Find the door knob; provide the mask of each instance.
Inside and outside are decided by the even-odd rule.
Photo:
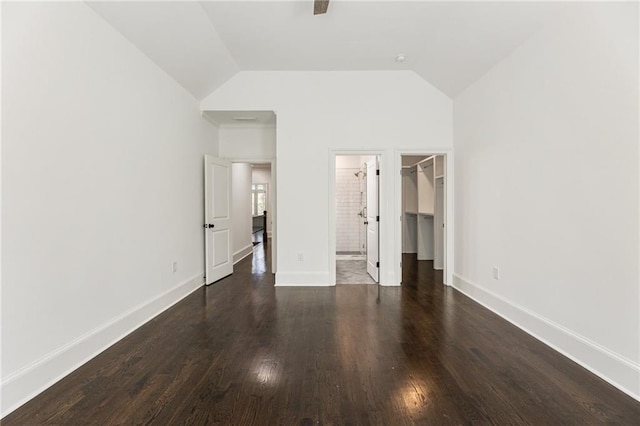
[[[214,228],[215,225],[213,224],[206,224],[205,223],[204,228]]]

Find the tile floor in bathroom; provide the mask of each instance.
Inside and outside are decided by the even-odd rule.
[[[377,284],[366,271],[366,260],[344,260],[338,259],[336,262],[336,284]]]

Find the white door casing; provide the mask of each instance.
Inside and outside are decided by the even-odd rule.
[[[434,261],[433,268],[437,270],[442,270],[444,267],[444,177],[439,177],[435,179],[435,201],[434,224]]]
[[[206,154],[204,160],[205,172],[204,196],[205,202],[205,222],[204,226],[205,236],[205,284],[209,285],[233,273],[231,214],[231,163]]]
[[[366,206],[367,238],[366,258],[368,274],[377,282],[379,282],[379,190],[378,161],[377,157],[373,160],[366,162],[367,168],[367,173],[366,177],[367,185],[367,192],[366,196],[367,202]]]

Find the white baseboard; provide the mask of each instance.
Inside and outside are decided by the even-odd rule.
[[[359,255],[342,255],[336,254],[335,259],[338,260],[366,260],[366,257],[367,256],[358,254]]]
[[[328,272],[277,272],[275,279],[275,286],[332,286],[329,282]]]
[[[397,280],[396,276],[395,271],[391,270],[387,272],[386,277],[386,281],[382,275],[381,274],[380,280],[380,284],[381,286],[390,287],[401,286],[401,283]]]
[[[4,378],[0,384],[1,403],[0,408],[0,418],[4,417],[78,368],[150,320],[187,296],[204,284],[202,273],[161,294],[79,337]]]
[[[234,264],[234,265],[239,262],[239,261],[252,254],[253,252],[253,244],[250,244],[238,251],[233,254]]]
[[[320,287],[333,286],[336,284],[330,284],[329,275],[327,272],[277,272],[275,279],[275,286],[280,287],[290,286],[292,287],[296,286],[303,287]],[[400,286],[400,283],[395,282],[395,276],[389,273],[387,282],[381,281],[380,286]]]
[[[593,341],[522,306],[516,304],[454,273],[453,278],[453,286],[466,295],[524,331],[598,376],[637,400],[640,400],[640,364],[612,351]]]

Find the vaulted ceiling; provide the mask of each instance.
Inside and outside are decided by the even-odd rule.
[[[313,0],[247,1],[234,1],[174,2],[87,2],[97,13],[195,97],[201,100],[240,70],[412,70],[452,98],[485,73],[544,25],[563,13],[570,7],[567,3],[537,2],[464,2],[331,0],[327,14],[313,16]],[[405,54],[405,62],[395,61],[398,54]]]

